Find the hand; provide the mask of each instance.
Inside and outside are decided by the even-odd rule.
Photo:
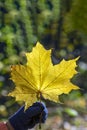
[[[9,118],[9,121],[12,126],[14,129],[15,130],[27,130],[29,127],[30,129],[33,128],[37,123],[41,122],[39,123],[44,123],[47,117],[48,113],[47,109],[44,103],[37,102],[35,103],[31,106],[25,111],[24,110],[24,106],[23,106],[13,115]]]

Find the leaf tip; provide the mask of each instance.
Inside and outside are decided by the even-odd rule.
[[[81,57],[79,56],[75,58],[75,62],[76,61]]]

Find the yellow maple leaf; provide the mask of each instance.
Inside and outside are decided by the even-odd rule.
[[[76,64],[76,60],[77,62],[78,58],[71,60],[68,61],[62,60],[59,64],[55,65],[52,64],[51,55],[51,48],[50,50],[46,50],[38,41],[36,45],[33,49],[32,52],[28,53],[26,53],[27,61],[28,62],[24,65],[13,65],[11,68],[11,78],[15,84],[16,86],[13,92],[9,93],[9,97],[10,96],[16,97],[16,100],[19,101],[24,101],[25,103],[25,109],[26,109],[35,102],[42,97],[46,99],[48,99],[52,101],[57,102],[59,101],[59,95],[64,94],[62,93],[67,94],[72,90],[74,89],[75,90],[80,88],[70,82],[71,78],[78,72],[75,69],[77,65]]]

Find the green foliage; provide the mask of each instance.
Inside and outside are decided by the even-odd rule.
[[[83,33],[86,33],[87,35],[87,25],[86,27],[87,19],[87,5],[86,7],[87,3],[87,0],[73,0],[72,5],[72,7],[70,11],[66,14],[66,19],[65,17],[66,21],[66,28],[68,31],[75,30],[79,31]]]
[[[0,20],[0,41],[3,42],[3,46],[7,47],[6,48],[5,52],[8,57],[18,53],[22,51],[29,50],[27,51],[31,50],[31,49],[33,45],[37,40],[41,40],[45,34],[45,33],[49,33],[48,31],[48,27],[51,23],[52,20],[54,23],[58,21],[59,17],[60,8],[60,0],[56,1],[57,0],[49,1],[48,2],[44,0],[38,1],[32,1],[34,0],[28,1],[30,0],[26,1],[20,0],[22,1],[12,0],[5,0],[7,1],[2,1],[1,0],[0,5],[2,9],[0,12],[1,19]]]
[[[74,117],[78,115],[78,112],[75,110],[70,108],[66,108],[65,107],[64,112],[68,114],[69,116]]]

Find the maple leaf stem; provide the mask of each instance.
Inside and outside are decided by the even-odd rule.
[[[41,130],[41,123],[42,115],[42,111],[40,115],[39,125],[39,129]],[[40,97],[40,101],[41,103],[41,99]],[[42,106],[41,107],[42,109]]]
[[[37,97],[38,101],[42,102],[41,101],[41,99],[42,95],[40,91],[37,92]]]
[[[37,98],[40,103],[41,101],[41,99],[42,95],[40,91],[38,90],[37,94]],[[42,112],[41,112],[40,116],[39,125],[39,129],[41,130],[41,124]],[[41,106],[41,108],[42,108],[42,107]]]
[[[41,130],[41,123],[39,123],[39,129]]]

